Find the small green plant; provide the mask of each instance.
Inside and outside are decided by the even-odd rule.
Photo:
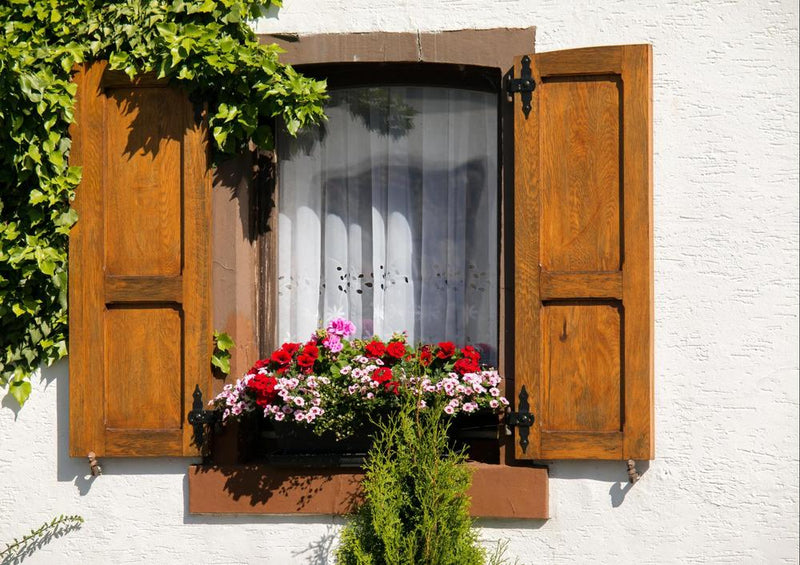
[[[214,331],[214,350],[212,354],[211,362],[213,366],[225,375],[230,375],[230,365],[231,355],[230,350],[235,346],[235,342],[226,332]]]
[[[467,492],[471,483],[471,471],[465,464],[465,454],[452,450],[448,443],[448,420],[441,409],[419,409],[417,399],[408,394],[400,411],[377,425],[378,431],[366,462],[363,486],[364,501],[344,529],[337,555],[337,563],[341,565],[374,565],[393,564],[460,565],[481,564],[487,561],[486,551],[480,546],[469,512],[470,502]]]
[[[27,557],[34,551],[54,538],[60,537],[72,531],[80,528],[84,521],[80,515],[61,515],[45,523],[37,529],[31,530],[30,534],[25,535],[20,539],[15,539],[0,552],[0,564],[20,562]]]

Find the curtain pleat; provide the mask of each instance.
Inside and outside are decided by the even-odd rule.
[[[495,359],[497,343],[498,265],[497,102],[494,94],[446,88],[390,86],[333,90],[324,125],[304,131],[296,138],[279,134],[278,305],[278,331],[280,340],[306,340],[319,324],[339,315],[354,320],[363,337],[378,335],[386,339],[394,332],[407,332],[410,342],[451,340],[460,345],[472,344],[481,348],[489,360]]]

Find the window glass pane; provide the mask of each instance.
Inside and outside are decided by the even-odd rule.
[[[334,90],[327,108],[328,121],[320,127],[302,132],[297,139],[282,133],[279,137],[279,199],[278,336],[280,340],[305,340],[320,323],[340,315],[353,320],[364,338],[376,334],[387,339],[394,331],[407,331],[410,342],[451,340],[460,345],[479,345],[489,361],[496,360],[498,291],[497,130],[497,99],[496,94],[447,88],[394,86]]]

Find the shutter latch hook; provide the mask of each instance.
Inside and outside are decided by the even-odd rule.
[[[635,461],[630,458],[627,462],[627,471],[629,478],[629,483],[634,484],[640,479],[640,475],[637,470],[635,465],[636,465]]]
[[[95,452],[90,451],[87,456],[89,464],[91,476],[98,476],[102,474],[102,468],[99,464],[98,460],[97,460]]]

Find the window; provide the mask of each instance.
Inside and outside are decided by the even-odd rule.
[[[407,332],[410,343],[447,341],[478,346],[492,363],[497,359],[498,253],[497,92],[438,86],[391,85],[333,88],[326,110],[328,120],[320,127],[302,133],[297,139],[284,134],[278,137],[278,341],[306,339],[321,321],[342,315],[354,321],[364,338],[377,334],[387,339],[394,332]]]
[[[453,176],[456,207],[440,193],[429,204],[453,226],[497,226],[499,257],[493,269],[490,238],[475,254],[477,272],[495,273],[496,301],[470,298],[466,303],[485,310],[488,320],[496,303],[496,338],[473,334],[464,314],[452,329],[470,339],[497,343],[497,361],[507,380],[507,395],[519,404],[525,397],[536,420],[533,426],[516,430],[506,448],[506,459],[647,459],[653,457],[652,112],[650,46],[614,46],[544,53],[516,59],[515,77],[528,65],[535,85],[527,112],[519,93],[509,103],[498,77],[513,57],[495,50],[465,50],[462,39],[406,34],[403,39],[316,38],[304,61],[353,61],[351,50],[370,45],[372,63],[389,60],[471,64],[492,70],[461,81],[461,90],[445,90],[429,76],[422,85],[396,75],[402,66],[384,65],[384,75],[370,74],[372,94],[361,84],[344,85],[334,96],[334,115],[327,140],[320,133],[288,149],[279,184],[294,174],[311,176],[296,186],[317,187],[320,202],[294,203],[297,217],[304,206],[317,222],[309,281],[316,316],[325,316],[327,307],[340,307],[382,324],[387,320],[386,281],[401,280],[415,290],[388,301],[409,316],[403,322],[422,339],[430,338],[421,315],[426,277],[437,276],[423,268],[439,249],[426,248],[425,201],[429,180]],[[280,288],[267,288],[258,311],[253,273],[267,269],[289,274],[282,284],[296,284],[298,252],[280,253],[278,247],[296,240],[291,225],[283,238],[278,214],[292,210],[291,202],[278,202],[266,227],[253,219],[251,202],[268,207],[274,192],[247,179],[253,163],[244,158],[230,170],[217,171],[217,186],[212,193],[202,127],[197,127],[188,101],[164,108],[165,85],[155,82],[116,82],[95,64],[78,74],[80,92],[101,94],[80,96],[73,158],[85,167],[76,205],[81,218],[70,242],[70,357],[71,453],[76,456],[183,455],[195,454],[186,418],[195,385],[212,395],[215,385],[209,370],[212,326],[230,330],[238,340],[237,354],[250,362],[258,352],[258,328],[285,328],[290,335],[309,321],[291,314],[292,299],[280,304]],[[395,166],[388,151],[413,133],[392,139],[391,131],[404,127],[403,112],[385,112],[382,119],[361,121],[372,96],[414,108],[415,129],[430,123],[427,107],[459,100],[491,123],[487,106],[474,94],[487,79],[499,95],[498,112],[502,135],[495,151],[486,135],[482,151],[405,150],[406,166]],[[131,95],[143,100],[137,135],[159,140],[160,152],[121,158],[119,132],[132,126],[122,106]],[[384,284],[383,309],[364,305],[363,294],[327,295],[329,285],[369,276],[374,284]],[[126,234],[124,219],[145,193],[159,212],[137,215],[139,232]],[[412,251],[388,273],[387,245],[376,251],[374,243],[380,237]],[[466,236],[449,238],[444,250],[463,249],[465,267],[457,273],[470,274]],[[448,121],[433,133],[476,141]],[[332,155],[324,169],[300,164],[315,153]],[[369,191],[369,213],[361,213],[361,199],[351,214],[351,195]],[[406,194],[402,208],[372,197]],[[166,122],[180,125],[183,135],[162,136]],[[449,308],[447,292],[432,299],[433,309]],[[331,240],[347,257],[321,250]],[[226,221],[233,231],[227,240],[216,235]],[[499,176],[491,175],[493,153],[501,163]],[[226,258],[217,256],[224,241],[233,242]],[[531,45],[513,46],[515,53],[531,52]],[[388,130],[388,135],[370,131],[369,124]],[[347,195],[347,206],[332,196]],[[492,213],[491,194],[499,195]],[[159,410],[143,410],[157,402]]]

